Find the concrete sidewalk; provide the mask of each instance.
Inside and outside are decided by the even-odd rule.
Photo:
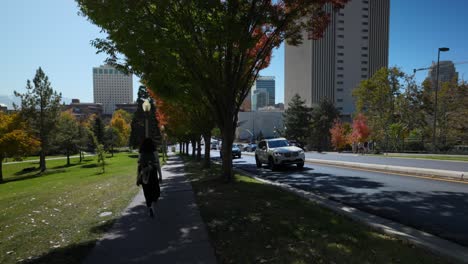
[[[183,162],[176,156],[170,156],[166,165],[162,169],[163,181],[160,199],[156,207],[155,218],[149,218],[143,194],[141,190],[124,212],[121,217],[108,233],[100,240],[84,262],[88,264],[93,263],[216,263],[214,251],[208,239],[207,232],[194,199],[193,191],[184,174]]]

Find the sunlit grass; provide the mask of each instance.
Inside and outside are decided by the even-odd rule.
[[[5,183],[0,184],[0,235],[1,239],[0,248],[0,263],[15,263],[22,260],[32,259],[36,263],[80,263],[84,257],[93,246],[95,241],[111,226],[112,222],[128,204],[138,190],[135,184],[136,156],[123,153],[107,159],[106,172],[102,174],[96,164],[95,158],[87,157],[83,163],[78,163],[78,159],[72,160],[71,166],[66,166],[66,160],[55,160],[47,161],[48,171],[39,175],[37,162],[31,162],[16,164],[8,164],[3,166]],[[22,171],[26,168],[31,170]]]
[[[318,206],[314,203],[273,186],[264,184],[246,176],[237,175],[232,183],[227,184],[220,180],[220,167],[215,165],[212,170],[201,170],[198,164],[186,159],[186,169],[195,191],[198,205],[209,232],[209,235],[220,263],[447,263],[446,261],[423,250],[390,236],[381,234],[349,219]]]

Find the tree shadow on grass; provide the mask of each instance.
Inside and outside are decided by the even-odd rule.
[[[40,171],[38,170],[41,168],[37,167],[26,167],[28,168],[23,168],[23,169],[13,174],[16,176],[20,176],[31,173],[32,172]]]
[[[82,165],[81,168],[95,168],[99,166],[98,164],[94,163],[92,164],[90,164]]]
[[[199,170],[197,166],[189,163],[189,177],[195,177],[196,181],[192,181],[202,215],[212,236],[211,236],[220,263],[256,263],[260,262],[273,263],[313,263],[317,262],[330,263],[378,263],[391,262],[414,263],[428,263],[436,257],[408,247],[387,237],[379,234],[353,221],[348,220],[290,193],[281,191],[276,187],[251,181],[237,180],[230,184],[222,184],[212,177],[212,173]],[[294,183],[302,182],[308,178],[310,182],[316,180],[323,181],[331,179],[330,175],[310,171],[306,178],[299,177],[285,178],[286,172],[276,171],[259,177],[270,177]],[[355,176],[351,181],[339,183],[345,186],[355,186],[355,180],[371,188],[378,188],[375,184]],[[434,211],[436,202],[430,201],[434,206],[427,209],[427,214]],[[390,199],[394,193],[389,193],[383,198]],[[249,240],[247,248],[241,244]],[[393,258],[398,251],[398,260]],[[335,191],[347,191],[340,188]],[[373,250],[362,250],[367,248],[373,248]]]
[[[56,264],[68,263],[75,264],[81,263],[84,261],[96,244],[97,240],[91,240],[82,243],[76,244],[72,244],[62,248],[54,249],[48,252],[41,256],[36,257],[23,263],[44,264]],[[102,235],[110,230],[117,220],[118,219],[111,219],[99,225],[95,226],[90,229],[91,232],[100,235]]]
[[[78,244],[72,244],[66,247],[55,249],[41,256],[26,261],[21,263],[42,264],[61,264],[65,263],[70,264],[78,264],[83,262],[87,255],[93,248],[97,240],[90,241]]]
[[[458,243],[466,247],[468,246],[468,228],[466,224],[468,220],[468,194],[465,189],[453,186],[447,191],[440,191],[425,187],[420,189],[424,191],[402,191],[392,188],[390,184],[362,175],[361,172],[341,171],[335,173],[325,170],[305,170],[301,171],[285,170],[272,171],[264,168],[257,169],[254,164],[240,164],[239,167],[264,179],[285,184],[304,191],[314,193],[329,199],[387,219],[395,221]]]
[[[35,173],[37,174],[25,175],[18,177],[4,179],[0,184],[4,184],[19,181],[26,180],[36,178],[42,176],[42,174],[40,173]]]
[[[39,177],[51,175],[58,173],[62,173],[68,171],[64,169],[50,169],[43,172],[39,172],[39,168],[35,168],[34,170],[27,171],[25,172],[21,171],[14,174],[15,176],[17,175],[20,177],[16,177],[8,178],[4,179],[0,184],[3,184],[13,182],[26,180],[33,179]],[[33,174],[29,174],[29,173],[38,172]]]
[[[56,169],[60,169],[72,167],[79,165],[81,164],[79,163],[72,163],[74,164],[66,165],[68,164],[62,165],[60,165],[52,168]]]
[[[139,155],[135,154],[132,154],[127,156],[130,158],[138,158]]]

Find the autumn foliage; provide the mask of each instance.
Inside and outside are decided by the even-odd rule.
[[[338,151],[339,151],[343,150],[348,142],[348,140],[346,132],[347,132],[342,122],[338,119],[336,119],[334,123],[332,128],[330,129],[331,139],[332,146]]]
[[[367,123],[367,117],[360,113],[354,118],[352,126],[352,131],[350,137],[350,142],[363,142],[367,141],[371,132],[369,127]]]
[[[149,93],[151,97],[156,103],[156,117],[158,125],[160,129],[168,123],[166,114],[164,113],[163,109],[165,109],[165,104],[164,100],[161,99],[161,97],[157,96],[155,92],[152,89],[148,88],[147,87],[147,92]]]
[[[119,146],[125,146],[128,144],[128,140],[130,135],[130,122],[131,118],[128,113],[127,113],[123,110],[119,110],[114,112],[113,116],[110,122],[110,126],[116,129],[118,133],[118,141],[116,145]]]
[[[0,179],[0,183],[3,179],[1,168],[1,164],[4,158],[9,157],[19,157],[38,151],[41,142],[30,135],[29,131],[27,131],[25,123],[21,118],[19,114],[12,114],[10,115],[0,112]]]

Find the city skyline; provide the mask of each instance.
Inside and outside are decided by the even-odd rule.
[[[78,10],[74,1],[55,1],[49,0],[38,2],[20,0],[6,2],[0,12],[0,27],[4,33],[4,41],[0,43],[0,55],[4,60],[0,67],[0,95],[12,96],[14,90],[25,92],[26,79],[32,79],[37,68],[41,66],[49,77],[53,88],[62,93],[65,98],[77,98],[84,102],[93,102],[92,66],[104,64],[105,54],[96,54],[96,49],[90,45],[90,41],[96,38],[105,36],[96,26],[77,14]],[[392,0],[390,15],[390,35],[389,66],[400,66],[406,73],[411,74],[414,68],[430,67],[432,61],[437,61],[437,48],[447,46],[451,51],[441,54],[441,60],[451,60],[455,63],[468,60],[468,54],[463,44],[468,37],[459,33],[464,31],[463,25],[468,23],[468,19],[464,14],[468,4],[461,0],[453,0],[449,6],[442,1],[412,1]],[[284,45],[274,51],[270,66],[262,71],[261,75],[276,76],[276,103],[284,101]],[[468,71],[468,64],[455,65],[461,80]],[[427,75],[427,71],[418,71],[415,76],[420,83]],[[139,78],[133,77],[133,86],[139,87]],[[132,96],[136,99],[136,88]]]

